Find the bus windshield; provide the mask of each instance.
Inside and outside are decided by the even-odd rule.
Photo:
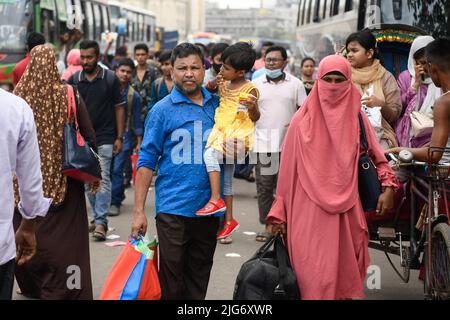
[[[10,51],[24,51],[26,47],[26,43],[27,27],[31,20],[31,15],[32,3],[28,0],[0,0],[0,52]]]

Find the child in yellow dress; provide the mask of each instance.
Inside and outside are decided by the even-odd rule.
[[[220,104],[215,113],[215,124],[209,137],[204,155],[204,159],[208,172],[211,188],[211,198],[205,207],[195,213],[200,216],[208,216],[220,212],[226,211],[224,228],[217,234],[217,239],[224,239],[237,229],[238,225],[237,221],[233,219],[232,206],[233,193],[232,182],[234,171],[234,159],[227,159],[223,165],[224,174],[223,189],[225,201],[220,196],[220,178],[221,164],[225,158],[223,146],[226,142],[233,141],[245,146],[245,150],[251,150],[253,143],[253,135],[256,122],[260,116],[257,101],[259,94],[258,89],[249,81],[245,79],[245,74],[252,69],[256,58],[256,54],[251,45],[244,42],[239,42],[227,48],[222,55],[222,66],[216,82],[219,90]]]

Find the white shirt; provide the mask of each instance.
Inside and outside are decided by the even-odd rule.
[[[307,96],[303,83],[297,78],[287,73],[285,79],[277,83],[267,81],[267,76],[262,76],[253,81],[254,85],[259,89],[260,96],[258,103],[261,115],[260,119],[256,122],[255,129],[255,140],[253,152],[262,153],[274,153],[281,152],[284,138],[291,120],[294,115],[297,111],[297,107],[302,105]]]
[[[45,216],[51,203],[51,199],[43,198],[42,179],[40,164],[40,156],[33,113],[31,109],[24,100],[0,88],[0,107],[1,111],[0,122],[0,184],[1,188],[0,197],[0,266],[15,258],[16,253],[15,236],[12,223],[14,210],[13,174],[16,173],[19,185],[21,201],[19,205],[19,211],[24,219],[32,219],[38,216]]]

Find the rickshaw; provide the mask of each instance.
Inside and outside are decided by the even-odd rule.
[[[410,276],[410,270],[421,270],[419,277],[424,283],[424,299],[450,299],[450,220],[448,199],[449,165],[435,164],[415,161],[410,153],[404,151],[397,157],[390,155],[391,165],[395,171],[402,172],[406,182],[402,183],[402,188],[395,195],[395,208],[383,217],[378,216],[373,212],[366,214],[370,237],[369,247],[384,252],[389,262],[397,274],[405,283],[409,282]],[[370,29],[376,38],[381,61],[386,68],[397,77],[399,73],[407,68],[407,61],[411,44],[417,36],[425,34],[423,30],[415,27],[400,25],[377,25]],[[429,148],[429,160],[434,152],[450,152],[450,149]],[[400,265],[396,266],[391,258],[392,254],[400,257]]]

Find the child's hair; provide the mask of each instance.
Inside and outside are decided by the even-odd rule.
[[[442,38],[443,39],[437,39],[427,45],[426,50],[426,57],[428,62],[436,65],[441,71],[446,72],[450,72],[450,40]]]
[[[244,42],[239,42],[226,48],[222,54],[222,62],[226,63],[232,66],[235,70],[239,71],[243,70],[246,72],[250,71],[253,67],[256,60],[256,53],[253,48],[251,44]]]

